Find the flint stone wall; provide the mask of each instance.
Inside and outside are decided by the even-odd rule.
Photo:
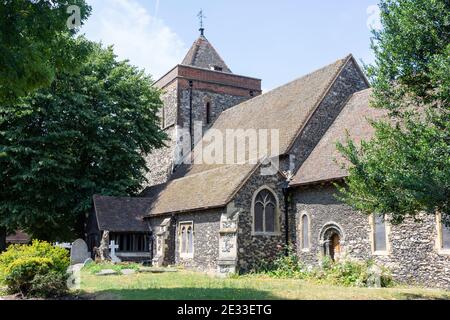
[[[390,269],[395,280],[401,283],[446,288],[450,288],[450,256],[439,254],[436,247],[437,229],[435,216],[421,215],[422,222],[414,222],[412,218],[399,225],[392,225],[387,223],[389,247],[389,255],[376,255],[372,253],[371,228],[368,216],[355,211],[348,206],[338,201],[334,196],[337,192],[335,187],[330,185],[324,185],[299,188],[295,189],[292,195],[292,206],[296,214],[296,228],[298,237],[296,241],[297,253],[302,261],[308,265],[317,265],[323,255],[323,249],[319,239],[321,230],[325,224],[332,222],[337,224],[342,230],[344,237],[341,242],[343,255],[352,258],[363,260],[372,259]],[[310,219],[310,250],[303,250],[300,243],[301,233],[301,215],[306,212]]]

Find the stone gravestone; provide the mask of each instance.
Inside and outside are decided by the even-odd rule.
[[[89,254],[88,248],[86,242],[82,239],[78,239],[73,242],[70,253],[70,261],[71,265],[79,264],[83,264],[87,259],[91,257],[90,252]]]
[[[111,261],[115,263],[117,263],[121,262],[120,258],[117,257],[116,253],[116,249],[120,248],[118,247],[120,246],[116,245],[114,240],[113,239],[110,243],[109,248],[111,249],[110,253]]]
[[[373,288],[381,288],[381,284],[382,270],[380,267],[374,264],[374,265],[371,266],[368,271],[368,275],[367,286]]]

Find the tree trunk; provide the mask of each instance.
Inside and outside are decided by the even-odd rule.
[[[0,228],[0,253],[6,250],[6,229],[1,227]]]

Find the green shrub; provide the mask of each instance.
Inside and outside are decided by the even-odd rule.
[[[52,246],[50,243],[37,241],[33,241],[32,245],[14,245],[9,247],[8,250],[0,255],[0,278],[3,283],[7,285],[8,293],[20,293],[25,296],[34,296],[45,297],[48,292],[51,296],[55,294],[54,288],[66,288],[63,290],[57,290],[62,294],[67,288],[66,280],[67,278],[66,271],[69,264],[69,257],[68,253],[65,249]],[[49,277],[54,277],[51,281]],[[48,288],[45,287],[48,283]]]
[[[42,275],[47,273],[51,271],[52,266],[52,262],[49,258],[29,257],[23,257],[25,258],[20,258],[10,263],[5,273],[6,275],[4,281],[8,287],[8,291],[12,293],[21,293],[26,296],[30,291],[32,284],[32,282],[37,275]]]
[[[254,269],[252,273],[261,273],[270,276],[278,278],[305,278],[306,274],[304,265],[300,262],[298,257],[295,253],[295,249],[292,247],[287,247],[287,255],[285,250],[280,250],[280,253],[277,258],[272,261],[262,261],[259,266]]]
[[[67,284],[68,276],[70,276],[66,273],[63,273],[53,271],[43,274],[37,274],[31,282],[30,295],[35,297],[50,298],[60,297],[68,292]]]
[[[376,265],[372,260],[362,261],[343,259],[335,263],[330,257],[324,257],[320,266],[307,268],[302,264],[293,248],[289,247],[287,256],[283,251],[274,261],[264,261],[251,272],[277,278],[288,278],[305,279],[325,284],[344,286],[369,286],[371,279],[370,269]],[[382,287],[392,286],[393,282],[390,272],[386,268],[377,266],[380,270],[380,283]]]

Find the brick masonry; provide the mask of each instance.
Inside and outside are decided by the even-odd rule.
[[[166,182],[171,178],[178,159],[183,159],[181,143],[182,139],[179,127],[189,131],[191,124],[191,113],[190,109],[192,106],[192,127],[197,120],[203,123],[203,133],[210,127],[223,111],[261,94],[261,80],[243,76],[182,65],[178,65],[155,83],[155,86],[162,90],[161,100],[163,101],[163,108],[160,112],[161,125],[170,138],[166,141],[167,147],[156,150],[146,156],[146,161],[149,172],[146,176],[148,182],[142,187],[146,187]],[[207,123],[206,106],[210,102],[210,123]],[[184,175],[184,170],[179,170],[176,174]]]

